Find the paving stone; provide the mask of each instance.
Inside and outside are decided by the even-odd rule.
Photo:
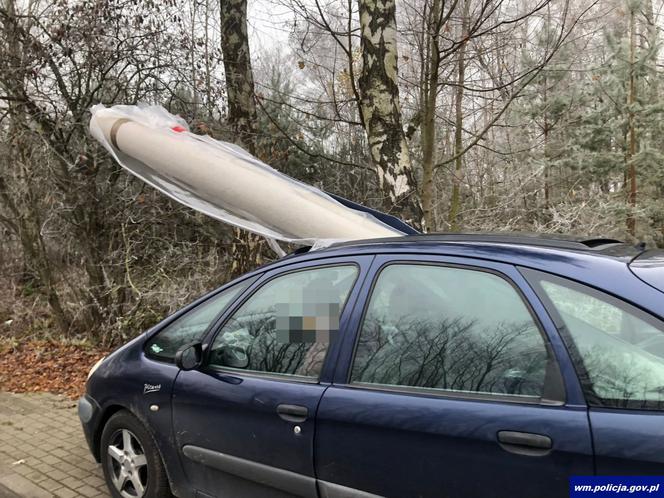
[[[58,482],[50,478],[46,478],[38,484],[46,490],[53,491],[62,487],[62,485]]]
[[[15,465],[13,470],[17,473],[24,476],[31,473],[32,469],[26,465],[25,464],[21,464],[19,465]]]
[[[54,467],[42,461],[41,462],[35,465],[33,465],[35,469],[43,474],[46,474],[56,469]]]
[[[95,487],[99,487],[105,485],[105,482],[101,476],[101,471],[99,476],[91,476],[87,477],[82,481],[89,485]]]
[[[63,458],[68,456],[69,454],[69,452],[61,448],[59,448],[52,451],[51,454],[62,459]]]
[[[60,480],[61,483],[66,486],[73,489],[79,488],[82,483],[81,480],[70,476]]]
[[[15,394],[0,392],[0,496],[9,496],[13,498],[106,498],[110,496],[106,488],[101,469],[91,456],[77,416],[75,403],[63,397],[45,393]]]
[[[41,472],[37,470],[31,469],[31,473],[25,474],[26,479],[30,480],[30,481],[35,483],[39,483],[48,478],[46,475]]]
[[[67,461],[64,461],[58,465],[58,469],[68,474],[69,474],[76,469],[76,467]],[[69,458],[65,459],[68,460],[68,459]]]
[[[47,474],[48,476],[49,477],[59,482],[60,482],[67,477],[67,476],[68,475],[61,471],[56,468],[56,470],[52,471]]]
[[[89,475],[90,471],[92,468],[89,470],[76,467],[71,470],[67,471],[68,475],[80,481]]]
[[[77,493],[86,497],[90,497],[104,496],[100,494],[98,490],[86,484],[82,485],[84,486],[79,487],[76,489]]]
[[[51,494],[49,492],[33,483],[24,477],[17,474],[7,475],[0,477],[0,486],[8,488],[11,491],[21,497],[38,498],[50,498]]]
[[[61,489],[54,491],[54,495],[55,495],[60,498],[74,498],[80,496],[77,492],[68,488],[61,488]]]
[[[54,455],[46,455],[48,456],[42,458],[41,462],[51,465],[55,465],[61,462],[61,459]]]

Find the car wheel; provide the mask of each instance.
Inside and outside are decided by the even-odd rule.
[[[101,462],[106,482],[111,493],[114,498],[168,498],[172,496],[165,471],[159,453],[151,436],[144,426],[137,418],[127,411],[122,410],[112,415],[104,427],[101,438]]]

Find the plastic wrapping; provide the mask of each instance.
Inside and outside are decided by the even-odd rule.
[[[398,236],[404,233],[380,221],[369,213],[347,207],[320,190],[280,173],[236,145],[191,133],[185,121],[158,106],[130,106],[120,105],[109,108],[97,104],[91,110],[90,131],[122,167],[165,194],[181,203],[216,219],[275,240],[321,248],[337,241]]]

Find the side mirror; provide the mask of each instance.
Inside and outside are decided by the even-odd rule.
[[[193,370],[201,366],[203,354],[203,348],[201,342],[196,342],[187,344],[179,348],[175,356],[175,363],[178,368],[186,371]]]

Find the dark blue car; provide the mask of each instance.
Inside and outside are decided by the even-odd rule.
[[[78,409],[90,448],[102,467],[114,497],[287,497],[559,497],[568,495],[570,475],[663,475],[664,471],[664,254],[606,239],[564,240],[498,235],[423,235],[343,244],[290,256],[244,276],[203,297],[113,353],[94,367]]]

